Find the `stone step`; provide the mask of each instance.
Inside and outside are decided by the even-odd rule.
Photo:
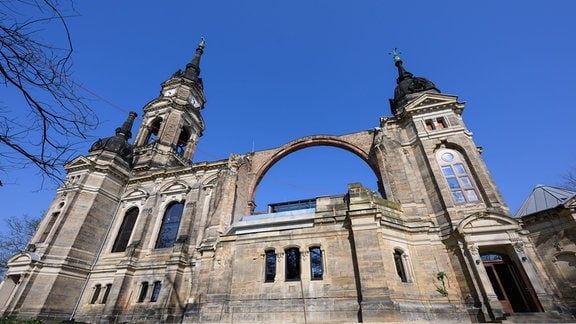
[[[506,319],[501,322],[505,324],[512,323],[576,323],[576,319],[569,314],[562,314],[555,312],[535,312],[533,313],[513,313],[509,315],[506,315]]]

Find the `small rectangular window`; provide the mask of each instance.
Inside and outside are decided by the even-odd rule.
[[[310,259],[311,275],[311,279],[314,280],[322,280],[323,278],[322,250],[318,247],[313,247],[311,248],[310,249]]]
[[[154,283],[152,295],[150,301],[152,302],[156,302],[158,299],[161,288],[161,282],[159,281],[155,281]]]
[[[266,255],[265,276],[265,282],[274,282],[276,273],[276,253],[273,251],[266,251]]]
[[[433,121],[430,119],[426,120],[425,121],[426,129],[428,130],[432,130],[436,129],[434,127]]]
[[[437,117],[436,123],[437,121],[437,125],[439,129],[443,129],[446,128],[446,125],[443,117],[439,117],[438,119]]]
[[[143,303],[146,298],[148,287],[148,282],[142,282],[141,287],[140,293],[137,302],[139,303]]]
[[[105,290],[104,294],[102,298],[101,304],[105,304],[109,295],[111,288],[112,284],[107,284]]]
[[[92,297],[90,301],[90,304],[95,304],[98,300],[101,289],[101,285],[99,284],[97,284],[94,289],[94,292]]]

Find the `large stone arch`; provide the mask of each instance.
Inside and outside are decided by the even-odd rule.
[[[370,152],[373,141],[373,134],[368,131],[341,136],[321,135],[315,135],[297,139],[277,148],[253,153],[252,160],[252,166],[253,176],[249,186],[248,196],[250,201],[253,201],[257,189],[260,182],[272,166],[290,154],[303,149],[318,146],[336,147],[349,152],[357,156],[368,165],[376,177],[381,189],[382,178],[377,164],[370,157]],[[385,199],[385,193],[380,189],[380,193]]]

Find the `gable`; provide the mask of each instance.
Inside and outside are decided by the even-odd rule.
[[[74,159],[65,165],[63,168],[69,172],[76,169],[88,168],[92,166],[92,162],[85,157],[83,156],[79,156]]]
[[[175,181],[165,185],[159,190],[163,195],[166,194],[177,193],[184,192],[188,192],[191,188],[191,186],[186,183],[182,181]]]
[[[456,96],[452,96],[443,94],[425,93],[421,95],[421,96],[414,100],[405,107],[405,112],[413,112],[425,110],[426,111],[430,111],[449,108],[456,109],[460,112],[463,108],[463,103],[459,103]]]
[[[145,190],[141,188],[137,188],[125,194],[122,198],[124,200],[129,200],[146,199],[149,195],[149,193]]]
[[[463,234],[473,234],[489,232],[502,232],[512,230],[521,230],[519,223],[511,217],[482,212],[478,212],[468,216],[459,223],[457,227],[457,231]]]

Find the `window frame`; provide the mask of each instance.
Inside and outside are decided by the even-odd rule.
[[[309,248],[310,271],[310,280],[323,280],[324,276],[324,270],[323,253],[322,249],[318,246],[313,246]],[[315,273],[315,268],[319,268],[319,273]],[[317,253],[314,252],[316,249]]]
[[[122,252],[126,251],[128,245],[138,218],[140,211],[138,207],[133,207],[128,209],[124,215],[121,225],[117,233],[117,235],[112,246],[111,253],[115,253]],[[127,226],[131,225],[129,231]],[[131,221],[131,224],[128,224],[127,221]],[[119,241],[122,239],[124,241]]]
[[[285,281],[297,281],[301,280],[301,255],[300,251],[298,247],[290,247],[285,249],[284,254],[285,252]]]
[[[101,304],[106,304],[107,300],[109,296],[112,284],[108,283],[110,284],[106,284],[105,287],[104,295],[102,297]]]
[[[451,194],[452,201],[458,205],[483,202],[468,165],[459,151],[447,148],[439,150],[436,154],[436,159],[440,169],[440,171]]]
[[[145,281],[140,284],[140,289],[137,301],[135,302],[139,303],[143,303],[146,299],[147,291],[148,293],[149,283],[146,281]]]
[[[174,246],[177,239],[184,211],[185,205],[185,201],[177,202],[179,201],[173,201],[166,205],[166,206],[158,234],[156,240],[155,245],[155,249],[170,248]],[[181,206],[181,210],[176,213],[178,214],[171,214],[173,209],[177,206]],[[173,237],[167,237],[170,232],[168,231],[174,231]],[[177,221],[173,221],[170,217],[174,217],[177,216]]]
[[[278,258],[276,253],[275,250],[266,250],[264,255],[265,261],[264,278],[264,282],[274,282],[276,278],[277,270],[277,262]]]
[[[395,248],[393,254],[396,271],[399,278],[403,283],[408,283],[409,281],[408,270],[407,265],[405,260],[406,256],[405,252],[401,249],[397,248]]]
[[[97,304],[101,290],[102,290],[102,286],[101,284],[97,284],[94,286],[94,290],[91,298],[89,304]]]
[[[162,128],[163,118],[161,117],[157,117],[152,120],[153,121],[149,124],[148,131],[144,145],[150,145],[157,141],[159,137],[161,126]]]
[[[56,211],[56,212],[51,213],[50,217],[41,235],[38,240],[37,244],[44,243],[50,234],[56,221],[60,215],[60,211]]]
[[[153,286],[152,293],[150,298],[150,302],[156,302],[158,301],[161,289],[162,286],[161,281],[154,281]]]

